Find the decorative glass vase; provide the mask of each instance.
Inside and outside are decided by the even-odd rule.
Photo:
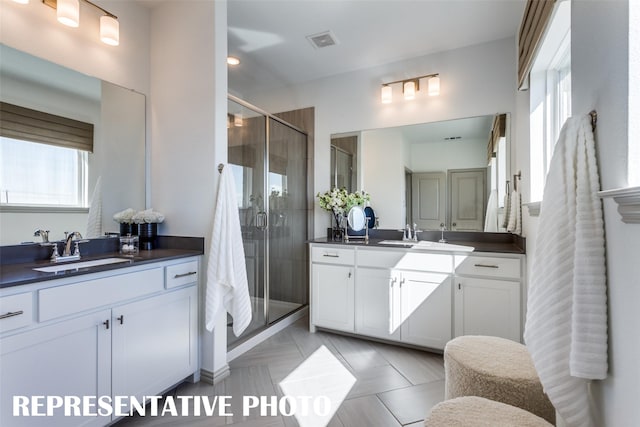
[[[139,230],[140,245],[140,249],[147,250],[152,250],[156,245],[158,223],[142,223],[138,224]]]
[[[333,213],[335,223],[332,228],[332,241],[342,241],[344,236],[344,230],[343,225],[344,217],[341,213]]]

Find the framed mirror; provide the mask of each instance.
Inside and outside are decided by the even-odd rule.
[[[420,230],[439,230],[442,225],[452,231],[485,231],[485,223],[489,198],[493,194],[498,206],[495,216],[496,227],[486,231],[506,231],[502,224],[505,196],[508,192],[510,171],[510,114],[504,113],[437,122],[369,130],[364,130],[332,135],[331,140],[332,151],[349,151],[354,154],[350,163],[345,161],[352,169],[338,167],[338,162],[332,162],[331,182],[349,182],[343,177],[350,173],[354,188],[365,190],[371,194],[371,206],[375,211],[381,229],[403,229],[406,224],[416,223]],[[343,143],[352,140],[350,148]]]
[[[146,128],[145,95],[75,71],[0,44],[0,101],[32,110],[93,125],[93,145],[91,149],[71,158],[49,153],[50,144],[21,140],[11,148],[3,141],[0,154],[7,167],[3,165],[0,179],[0,246],[38,240],[33,235],[35,229],[51,230],[50,240],[63,239],[65,231],[78,231],[85,235],[90,201],[100,177],[101,228],[103,232],[118,231],[118,225],[112,220],[113,214],[126,208],[144,209],[146,194]],[[61,202],[58,196],[51,196],[52,188],[72,187],[74,200]],[[32,144],[30,154],[26,154],[22,145]]]

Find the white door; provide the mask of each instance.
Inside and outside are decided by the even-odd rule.
[[[392,316],[399,313],[399,305],[394,309],[393,304],[399,301],[399,293],[395,292],[398,286],[398,277],[392,277],[391,271],[387,269],[358,268],[355,286],[355,333],[393,340],[400,340],[400,324],[398,320],[394,320]]]
[[[164,390],[190,375],[196,370],[197,334],[197,290],[195,286],[118,307],[112,309],[113,319],[113,395],[134,396],[138,397],[154,395],[160,390]]]
[[[486,169],[470,169],[466,170],[449,170],[450,190],[450,210],[451,214],[450,225],[450,230],[465,231],[483,231],[484,227],[484,219],[487,200],[486,177]]]
[[[311,307],[313,325],[350,332],[354,332],[354,268],[349,266],[317,264],[313,263],[312,268],[312,298]]]
[[[418,228],[425,230],[438,230],[442,224],[446,222],[446,174],[443,172],[430,172],[428,173],[413,173],[412,178],[412,214],[413,222],[417,224]]]
[[[13,417],[12,406],[13,396],[110,396],[111,326],[111,310],[102,311],[70,320],[34,329],[4,338],[0,342],[0,425],[16,427],[29,426],[101,426],[109,423],[112,417],[86,417],[64,416],[64,412],[54,411],[52,416],[42,417]],[[39,407],[40,412],[47,409]]]
[[[413,344],[439,349],[443,349],[447,342],[452,338],[451,317],[452,300],[451,287],[451,279],[450,275],[416,272],[403,272],[400,284],[402,323],[402,341]]]
[[[520,283],[515,281],[504,281],[492,279],[466,278],[455,277],[455,335],[481,335],[496,336],[520,342]]]

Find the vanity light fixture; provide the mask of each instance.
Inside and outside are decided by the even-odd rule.
[[[237,127],[242,127],[243,125],[243,117],[241,113],[236,113],[234,116],[234,126]]]
[[[94,7],[103,13],[100,19],[100,38],[103,43],[113,46],[119,45],[119,22],[117,17],[103,8],[95,4],[88,0],[82,0],[82,2]],[[72,27],[79,27],[79,22],[80,0],[41,0],[44,4],[58,10],[56,11],[58,21],[65,25]]]
[[[227,64],[230,65],[235,66],[233,65],[238,65],[240,64],[240,60],[237,58],[232,56],[228,56],[227,59]]]
[[[28,4],[29,2],[29,0],[12,0],[15,2],[21,4]]]
[[[438,96],[440,91],[440,79],[438,73],[434,73],[417,77],[385,83],[382,85],[381,94],[381,102],[387,104],[392,102],[392,85],[394,84],[401,83],[405,100],[411,100],[415,99],[417,93],[420,89],[420,79],[428,79],[428,88],[427,92],[429,96]]]

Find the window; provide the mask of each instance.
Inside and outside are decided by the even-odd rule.
[[[87,196],[87,171],[88,155],[86,151],[8,138],[0,136],[0,202],[1,206],[66,207],[88,207]]]
[[[544,185],[554,148],[559,136],[560,131],[566,120],[571,114],[571,76],[570,37],[570,1],[564,1],[558,3],[541,46],[534,60],[530,75],[530,156],[531,188],[530,201],[534,202],[542,200]]]

